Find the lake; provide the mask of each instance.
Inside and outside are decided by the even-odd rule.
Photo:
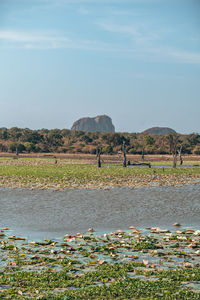
[[[141,228],[156,226],[163,228],[173,229],[172,223],[178,222],[187,227],[193,227],[199,230],[200,224],[200,185],[186,185],[180,188],[168,187],[143,187],[135,189],[133,188],[113,188],[106,190],[67,189],[64,191],[13,189],[0,188],[0,227],[10,227],[12,234],[22,235],[29,239],[58,238],[67,233],[85,233],[89,227],[93,227],[97,233],[101,234],[107,232],[119,229],[126,229],[131,225]]]

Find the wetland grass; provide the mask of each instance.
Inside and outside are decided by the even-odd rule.
[[[61,190],[65,188],[104,188],[116,186],[127,186],[134,187],[154,185],[172,185],[177,186],[189,183],[200,183],[200,168],[189,167],[176,169],[168,168],[162,169],[164,168],[132,167],[123,168],[122,166],[104,165],[106,166],[98,169],[95,165],[83,164],[69,164],[64,160],[59,160],[56,166],[53,159],[22,158],[14,160],[8,158],[4,160],[0,159],[0,186],[3,187],[29,188],[50,189],[56,189]]]

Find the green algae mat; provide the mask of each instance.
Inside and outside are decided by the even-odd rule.
[[[14,236],[5,228],[0,231],[0,299],[200,299],[200,231],[189,228],[181,229],[171,232],[157,228],[149,228],[142,230],[131,227],[126,231],[121,230],[100,236],[96,235],[92,230],[87,234],[83,235],[79,233],[73,236],[68,234],[57,240],[29,241],[24,238]]]

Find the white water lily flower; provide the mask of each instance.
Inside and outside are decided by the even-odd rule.
[[[198,230],[194,232],[194,235],[199,236],[200,234],[200,230]]]

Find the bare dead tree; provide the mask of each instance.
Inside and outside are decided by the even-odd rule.
[[[144,160],[144,145],[142,148],[142,160]]]
[[[17,146],[15,152],[15,157],[12,158],[17,159],[19,158],[19,151]]]
[[[179,140],[179,136],[176,134],[169,134],[167,138],[168,138],[169,143],[170,147],[170,152],[172,153],[173,159],[173,168],[176,168],[177,162],[177,145]]]
[[[101,149],[99,147],[96,149],[97,159],[97,167],[100,168],[101,166],[101,158],[100,157],[101,153]]]
[[[180,163],[181,166],[183,164],[182,151],[182,144],[178,150],[179,157]]]
[[[122,147],[124,159],[123,163],[123,167],[126,167],[127,166],[126,159],[126,148],[125,141],[123,141],[123,146]]]

